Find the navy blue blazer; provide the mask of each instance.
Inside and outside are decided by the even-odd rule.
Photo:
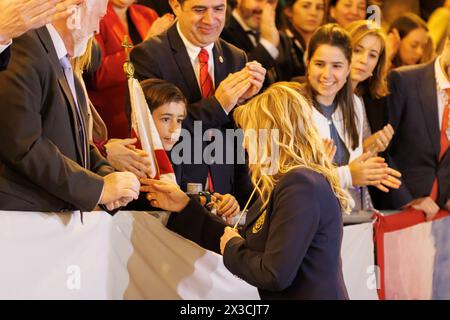
[[[449,150],[439,162],[440,145],[440,134],[438,112],[437,91],[434,65],[433,61],[423,65],[401,68],[391,71],[389,78],[390,95],[388,97],[388,111],[389,121],[393,127],[395,133],[387,152],[389,165],[402,173],[402,186],[397,190],[390,190],[393,210],[399,208],[417,198],[424,197],[430,194],[436,176],[439,184],[438,204],[442,209],[450,195],[450,154]]]
[[[262,299],[348,299],[347,293],[343,278],[340,253],[343,234],[343,222],[339,203],[326,179],[321,175],[309,169],[299,168],[291,171],[280,179],[273,191],[266,209],[262,211],[260,199],[253,205],[247,216],[246,224],[242,231],[244,239],[234,238],[229,241],[224,252],[224,264],[231,272],[257,288]],[[179,213],[172,214],[167,225],[170,229],[210,250],[219,251],[220,238],[226,223],[204,210],[195,200],[191,200],[186,208]]]
[[[244,162],[242,156],[235,153],[236,147],[242,144],[231,136],[226,136],[226,129],[234,129],[234,122],[231,114],[227,115],[215,97],[203,98],[188,53],[175,24],[164,33],[140,43],[131,52],[131,58],[136,70],[136,76],[140,81],[150,78],[158,78],[171,82],[181,90],[189,102],[187,109],[188,114],[183,124],[183,128],[189,130],[190,134],[198,139],[195,144],[191,141],[190,161],[183,162],[176,173],[182,189],[186,190],[187,182],[205,183],[210,168],[215,191],[224,194],[229,193],[234,195],[241,205],[251,191],[251,186],[246,165],[240,164],[233,164],[228,161],[231,155],[237,163],[237,156]],[[239,71],[245,66],[247,59],[243,51],[222,40],[218,39],[214,44],[214,76],[216,88],[230,73]],[[219,130],[222,135],[224,142],[217,147],[212,158],[202,157],[203,153],[210,143],[202,140],[201,134],[212,128]],[[201,121],[203,132],[194,129],[194,121]],[[179,146],[184,143],[180,139]],[[176,145],[172,153],[177,149]],[[205,152],[208,156],[211,152]]]

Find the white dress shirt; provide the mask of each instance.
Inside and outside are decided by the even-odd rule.
[[[57,54],[58,60],[59,60],[68,54],[67,50],[63,41],[63,40],[52,24],[47,24],[46,27],[49,33],[54,46]]]
[[[200,78],[200,64],[198,56],[202,48],[197,46],[193,44],[185,37],[181,31],[178,22],[177,25],[177,30],[185,46],[195,73],[199,87],[201,87]],[[208,65],[208,70],[213,82],[215,88],[214,69],[214,59],[213,52],[214,42],[204,47],[204,49],[208,52],[209,56]]]
[[[12,43],[12,40],[10,40],[9,43],[8,43],[4,45],[1,45],[0,43],[0,53],[1,53],[7,49]]]

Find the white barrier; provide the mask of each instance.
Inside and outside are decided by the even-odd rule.
[[[137,212],[119,212],[113,217],[104,212],[84,213],[84,224],[81,224],[80,213],[63,213],[8,212],[0,211],[0,299],[260,299],[256,289],[234,276],[224,267],[221,256],[206,250],[168,230],[160,223],[155,213]],[[342,250],[344,276],[351,299],[376,299],[376,290],[367,285],[368,277],[367,270],[373,263],[372,223],[344,227],[344,238]]]

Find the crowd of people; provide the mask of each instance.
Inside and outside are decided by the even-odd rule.
[[[343,231],[342,214],[377,209],[401,210],[407,208],[423,211],[427,219],[433,219],[440,209],[450,211],[450,6],[448,0],[432,14],[428,23],[412,12],[399,15],[385,31],[367,8],[375,3],[368,0],[169,0],[137,4],[135,0],[7,0],[0,2],[0,210],[41,211],[93,211],[100,207],[112,214],[119,209],[148,210],[161,209],[172,212],[166,227],[222,255],[227,269],[258,288],[262,299],[348,299],[339,258]],[[162,143],[175,173],[176,183],[152,179],[149,172],[150,154],[140,149],[138,139],[132,135],[130,98],[123,66],[128,58],[132,63]],[[238,229],[230,223],[249,205],[244,224]],[[187,193],[191,184],[201,184],[200,194]],[[267,131],[270,138],[257,134],[253,138],[246,133]],[[128,57],[125,48],[133,47]]]

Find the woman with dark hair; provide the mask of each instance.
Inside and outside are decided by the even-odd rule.
[[[283,21],[285,33],[292,41],[296,56],[301,67],[301,71],[298,75],[304,75],[306,67],[305,65],[304,54],[310,39],[317,29],[326,22],[326,14],[327,10],[326,6],[327,2],[326,0],[286,0],[283,12]]]
[[[388,67],[386,41],[386,34],[374,23],[370,21],[362,20],[351,23],[346,29],[351,37],[351,42],[353,49],[351,68],[351,79],[352,85],[355,95],[359,98],[363,105],[363,148],[364,152],[370,151],[374,154],[384,152],[392,139],[394,131],[388,120],[386,101],[386,97],[388,93],[387,78]],[[374,206],[379,209],[385,209],[388,205],[385,195],[376,188],[368,187]]]
[[[362,20],[366,19],[367,13],[367,7],[370,5],[369,0],[329,0],[329,16],[331,21],[336,23],[345,28],[349,24],[355,21]]]
[[[371,207],[370,198],[360,187],[371,185],[376,187],[383,191],[389,191],[385,186],[398,188],[400,182],[394,176],[401,176],[398,172],[388,167],[383,158],[374,156],[372,152],[363,152],[363,135],[364,113],[361,100],[354,95],[350,74],[353,49],[351,43],[351,37],[347,32],[336,24],[328,24],[318,29],[312,38],[307,53],[308,63],[306,89],[314,105],[313,118],[323,138],[331,138],[336,146],[336,153],[334,157],[334,162],[338,167],[338,174],[342,186],[350,192],[355,202],[355,210],[367,209]]]
[[[383,129],[387,123],[387,111],[381,101],[387,96],[388,92],[387,79],[388,65],[386,49],[386,35],[375,23],[365,20],[352,22],[346,29],[351,37],[351,43],[353,50],[351,68],[351,80],[354,93],[363,100],[368,119],[367,124],[371,126],[365,130],[364,139],[368,138],[371,132],[377,132]],[[389,141],[382,141],[364,141],[364,151],[372,150],[374,154],[385,150]],[[392,133],[389,137],[385,137],[390,140]],[[375,106],[375,102],[381,103]]]
[[[422,63],[426,63],[432,60],[435,55],[432,40],[429,34],[428,28],[425,22],[418,16],[412,13],[406,13],[393,21],[387,33],[395,32],[393,31],[396,30],[400,37],[400,42],[397,51],[392,60],[392,68],[395,68],[406,65],[413,65]]]

